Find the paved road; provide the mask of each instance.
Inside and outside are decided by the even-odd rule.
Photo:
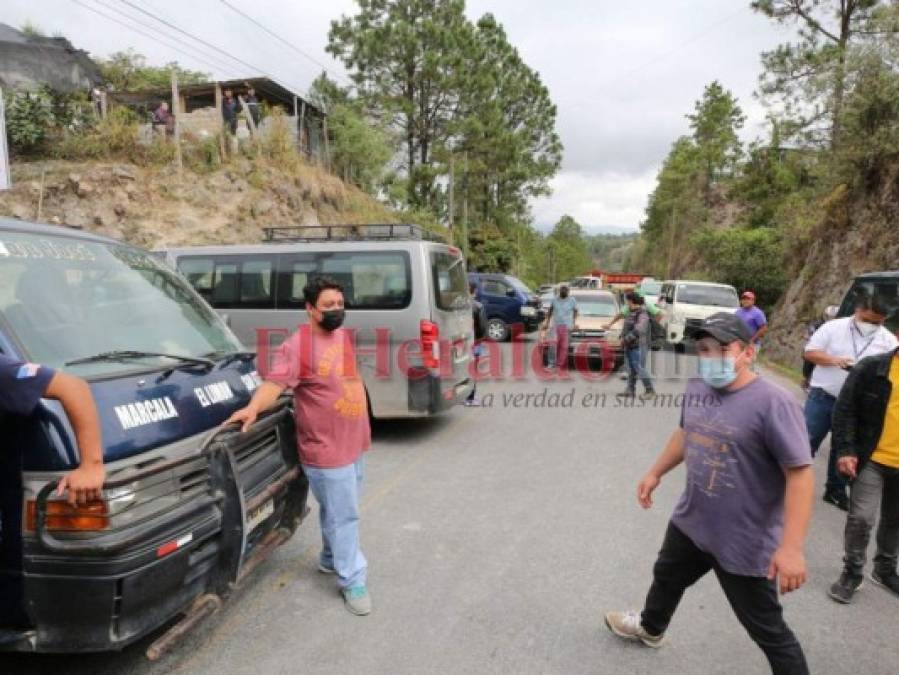
[[[440,419],[376,424],[374,447],[368,458],[363,514],[363,546],[371,564],[370,585],[376,612],[364,619],[345,612],[330,579],[314,571],[319,531],[314,517],[217,616],[156,665],[143,660],[146,641],[119,654],[77,657],[41,656],[0,657],[0,672],[95,673],[357,673],[384,674],[465,673],[566,674],[715,673],[737,675],[768,672],[765,660],[734,619],[712,575],[689,591],[670,629],[670,643],[658,652],[616,641],[600,623],[605,609],[639,608],[650,579],[651,564],[684,478],[680,469],[660,486],[654,510],[642,512],[634,501],[635,484],[678,421],[678,408],[639,410],[612,407],[621,381],[540,383],[534,379],[482,386],[483,394],[494,394],[492,407],[459,409]],[[813,673],[893,674],[899,669],[899,600],[868,584],[851,607],[836,606],[824,592],[839,570],[843,515],[818,501],[808,549],[811,579],[806,588],[784,599],[788,618],[804,644]],[[542,407],[532,395],[529,407],[514,407],[504,394],[542,394],[546,385],[549,394],[574,394],[572,407]],[[585,394],[607,395],[606,407],[582,407]],[[662,393],[678,393],[684,384],[672,379],[658,383]],[[819,457],[817,473],[823,475],[823,457]]]

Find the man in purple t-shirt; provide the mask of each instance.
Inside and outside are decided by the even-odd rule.
[[[682,462],[686,463],[686,487],[673,514],[653,572],[654,578],[642,612],[608,612],[605,619],[614,634],[653,647],[661,646],[667,627],[685,590],[708,572],[713,570],[737,618],[765,654],[775,675],[803,675],[809,672],[801,646],[784,620],[776,584],[784,594],[797,589],[807,580],[803,547],[812,509],[814,483],[811,452],[800,406],[790,393],[754,373],[750,367],[754,354],[749,328],[733,314],[722,312],[707,318],[696,335],[701,379],[690,380],[684,398],[680,428],[674,432],[662,454],[638,485],[638,501],[644,509],[652,506],[652,494],[663,476]]]
[[[756,348],[756,353],[761,343],[761,339],[766,333],[768,328],[766,316],[762,310],[755,305],[756,297],[753,291],[747,290],[740,295],[740,302],[741,306],[735,313],[746,325],[751,335],[751,341]]]

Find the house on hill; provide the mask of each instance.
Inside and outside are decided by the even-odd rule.
[[[68,93],[79,90],[88,90],[103,82],[99,68],[89,57],[87,52],[75,48],[70,41],[62,37],[45,37],[28,35],[8,25],[0,23],[0,87],[7,89],[24,89],[33,90],[45,85],[57,91]]]
[[[230,89],[236,97],[244,97],[252,87],[261,106],[268,108],[278,107],[284,112],[298,148],[311,159],[323,160],[327,150],[325,138],[327,133],[326,113],[299,94],[266,77],[251,77],[240,79],[180,85],[177,107],[171,101],[172,92],[170,87],[144,89],[137,91],[108,92],[110,105],[124,105],[146,119],[162,100],[168,102],[171,109],[180,111],[181,132],[198,137],[215,136],[222,131],[222,93]],[[249,135],[245,117],[239,121],[238,136]],[[267,120],[263,117],[260,131],[264,134]]]

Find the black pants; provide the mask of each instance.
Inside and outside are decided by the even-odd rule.
[[[774,582],[762,577],[741,576],[724,571],[713,556],[703,552],[673,524],[669,524],[663,544],[653,571],[654,579],[648,594],[642,616],[642,625],[650,634],[657,635],[665,632],[685,590],[713,569],[730,604],[741,624],[766,655],[774,675],[807,675],[809,672],[801,646],[785,622]]]

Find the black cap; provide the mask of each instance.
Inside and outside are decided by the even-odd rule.
[[[728,312],[718,312],[705,319],[694,335],[694,340],[698,340],[708,335],[722,344],[726,345],[736,341],[751,342],[752,335],[745,323],[735,314]]]

